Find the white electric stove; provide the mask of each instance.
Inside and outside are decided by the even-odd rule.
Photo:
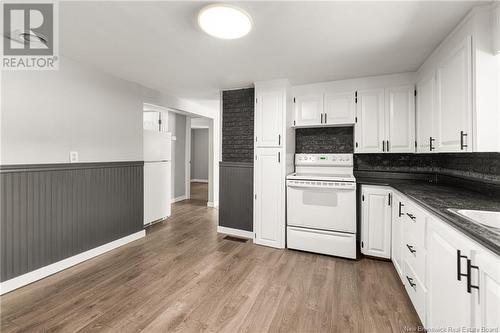
[[[356,183],[353,174],[353,154],[295,154],[295,168],[296,172],[287,176],[287,248],[356,259]]]

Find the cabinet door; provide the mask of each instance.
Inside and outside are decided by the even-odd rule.
[[[284,238],[285,222],[283,216],[283,207],[284,176],[282,173],[283,168],[281,164],[283,160],[282,149],[276,148],[256,148],[255,172],[255,185],[254,189],[255,193],[254,199],[255,203],[254,210],[254,219],[255,243],[278,248],[284,248]]]
[[[386,98],[385,102],[386,108],[386,128],[388,128],[388,132],[386,136],[387,141],[386,146],[386,151],[391,152],[415,152],[415,107],[414,92],[415,90],[413,86],[408,85],[406,86],[392,87],[386,89]]]
[[[434,120],[436,123],[436,151],[441,152],[472,151],[471,121],[472,117],[471,90],[471,38],[469,37],[450,52],[448,56],[438,65],[436,75],[436,102],[436,116]]]
[[[358,91],[357,94],[356,115],[358,120],[355,126],[355,153],[376,153],[385,151],[385,142],[384,95],[384,89],[377,89],[373,90]]]
[[[295,126],[302,126],[321,125],[323,120],[323,94],[313,94],[309,95],[300,95],[295,97]]]
[[[405,206],[402,197],[396,194],[393,194],[391,232],[392,230],[391,249],[391,258],[396,269],[400,277],[404,283],[403,259],[403,231],[405,212],[404,214]]]
[[[256,112],[255,119],[255,139],[257,147],[277,147],[282,145],[283,139],[283,127],[284,109],[285,105],[284,100],[284,91],[281,89],[263,89],[257,91],[255,108]]]
[[[470,258],[471,254],[470,248],[460,235],[455,231],[436,220],[431,220],[428,225],[428,251],[427,265],[428,283],[427,318],[428,328],[459,327],[471,327],[472,323],[471,294],[467,293],[466,282],[467,278],[462,275],[459,280],[458,272],[466,274],[467,258],[459,258],[456,250],[460,250],[461,255]]]
[[[388,188],[376,186],[362,186],[362,241],[361,252],[367,255],[389,259],[391,256],[391,208],[390,204],[391,196],[391,192]]]
[[[433,145],[435,148],[435,136],[433,132],[435,103],[435,74],[433,71],[431,74],[425,77],[417,83],[416,112],[416,132],[417,152],[422,153],[427,153],[432,152],[430,144],[431,138],[434,139]]]
[[[355,116],[355,92],[345,92],[343,93],[329,93],[325,94],[324,99],[324,112],[325,116],[324,122],[328,125],[343,125],[354,124]]]
[[[473,289],[474,305],[476,309],[476,328],[487,328],[491,330],[500,328],[500,258],[482,248],[477,255],[474,261],[478,269],[472,269],[471,273],[473,284],[480,286],[478,291]]]

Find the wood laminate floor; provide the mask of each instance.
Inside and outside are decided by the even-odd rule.
[[[217,209],[209,208],[199,200],[187,200],[174,204],[172,218],[150,228],[146,237],[1,297],[1,332],[200,332],[401,332],[420,324],[417,316],[391,263],[367,259],[355,261],[289,250],[280,250],[227,239],[216,231]]]

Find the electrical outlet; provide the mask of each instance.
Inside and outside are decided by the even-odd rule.
[[[79,162],[79,156],[77,151],[70,151],[70,163],[75,163]]]

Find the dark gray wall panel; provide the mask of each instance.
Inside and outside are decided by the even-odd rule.
[[[298,128],[295,130],[296,134],[296,153],[353,153],[353,127],[326,127],[324,128]]]
[[[114,163],[91,163],[38,165],[0,166],[0,195],[1,270],[0,279],[4,281],[139,231],[143,229],[143,162],[118,162]]]
[[[249,231],[253,231],[253,163],[221,162],[219,167],[220,173],[219,195],[220,199],[219,206],[219,226]]]
[[[253,162],[254,134],[254,88],[243,89],[224,91],[222,93],[222,160],[236,162]]]

